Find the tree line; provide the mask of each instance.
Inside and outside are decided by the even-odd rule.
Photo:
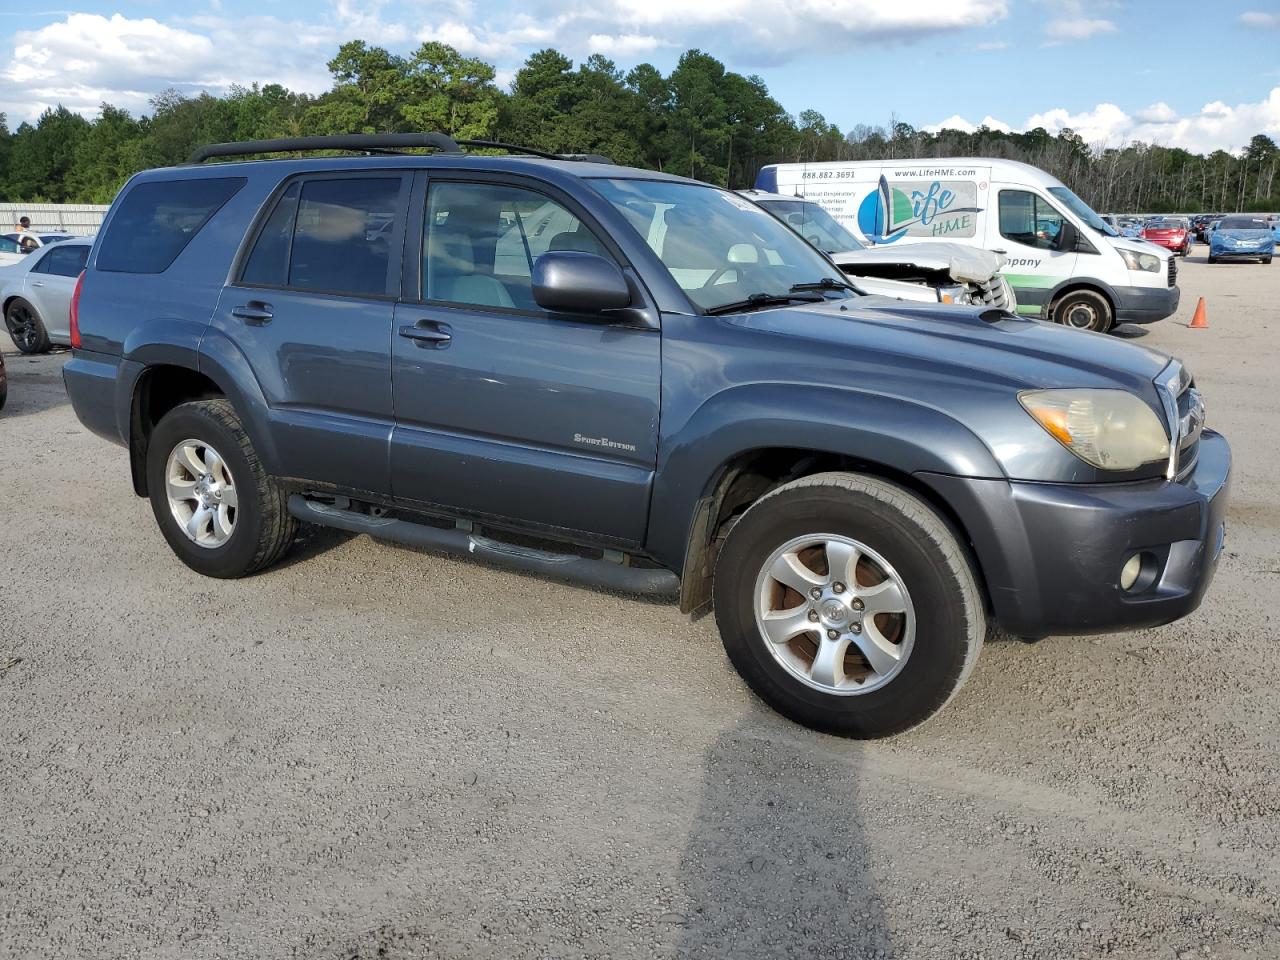
[[[195,147],[212,142],[342,133],[438,130],[459,138],[502,140],[556,152],[599,152],[620,163],[664,170],[735,188],[751,186],[758,168],[766,163],[954,156],[999,157],[1028,162],[1061,178],[1097,210],[1128,212],[1270,211],[1280,209],[1279,152],[1272,138],[1259,134],[1237,155],[1219,149],[1206,155],[1141,142],[1118,147],[1091,146],[1072,130],[1011,133],[994,130],[925,132],[895,118],[883,126],[859,124],[844,132],[813,109],[790,116],[757,75],[742,76],[702,50],[688,50],[667,76],[647,62],[624,72],[604,56],[594,54],[578,65],[553,48],[533,53],[515,75],[508,92],[497,87],[494,66],[440,43],[426,43],[406,57],[358,40],[345,43],[329,62],[332,88],[316,97],[274,84],[233,87],[226,96],[185,96],[170,89],[151,100],[152,113],[138,117],[107,103],[93,121],[59,105],[11,131],[0,113],[0,196],[11,201],[108,203],[132,172],[183,162]]]

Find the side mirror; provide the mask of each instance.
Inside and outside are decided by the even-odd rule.
[[[573,251],[547,251],[535,261],[531,280],[534,299],[544,309],[561,312],[595,313],[627,307],[631,301],[631,292],[624,276],[616,264],[596,254]]]
[[[1077,249],[1077,244],[1079,237],[1079,233],[1074,224],[1069,221],[1064,219],[1061,223],[1060,229],[1056,238],[1055,249],[1062,251],[1073,251]]]

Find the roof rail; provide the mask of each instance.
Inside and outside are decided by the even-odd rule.
[[[218,157],[246,156],[255,154],[281,152],[340,150],[379,153],[391,152],[411,148],[433,148],[444,153],[462,153],[459,143],[445,134],[433,132],[421,133],[346,134],[209,144],[195,150],[189,159],[188,164],[198,164],[207,159]]]
[[[614,163],[611,159],[603,155],[590,153],[574,153],[558,154],[524,146],[511,144],[499,141],[476,139],[466,139],[456,141],[461,146],[467,146],[494,149],[502,149],[510,152],[529,155],[546,159],[602,163],[607,164]]]

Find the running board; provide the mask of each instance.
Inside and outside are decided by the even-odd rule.
[[[627,593],[675,597],[679,591],[679,579],[672,571],[659,568],[630,567],[618,562],[557,553],[502,542],[472,532],[466,523],[454,528],[443,528],[385,516],[375,516],[309,499],[295,493],[288,500],[288,511],[299,520],[413,546],[469,556],[497,566],[559,580]]]

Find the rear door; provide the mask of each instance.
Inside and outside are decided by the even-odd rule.
[[[394,305],[399,292],[400,263],[410,176],[397,171],[342,172],[299,177],[287,182],[277,193],[233,281],[222,292],[213,323],[237,344],[264,392],[273,439],[285,476],[383,495],[391,493],[387,451],[392,425],[390,344]]]
[[[639,544],[645,529],[650,486],[656,462],[660,377],[660,336],[657,330],[611,322],[605,317],[549,313],[533,301],[530,266],[547,250],[588,251],[620,262],[620,255],[571,198],[534,182],[499,177],[434,175],[420,186],[413,206],[425,213],[406,246],[406,299],[396,307],[392,373],[396,422],[391,454],[393,490],[398,499],[529,525],[577,532],[623,544]]]
[[[28,298],[35,306],[49,333],[54,339],[65,340],[69,338],[69,316],[70,302],[77,279],[84,269],[91,246],[82,242],[71,244],[55,244],[39,255],[40,259],[28,274],[25,285]]]
[[[995,209],[988,216],[988,248],[1007,257],[1007,262],[1002,271],[1014,289],[1020,314],[1040,315],[1047,307],[1052,289],[1076,273],[1078,256],[1074,249],[1063,251],[1056,247],[1058,235],[1066,218],[1049,200],[1028,188],[995,183],[992,188]]]

